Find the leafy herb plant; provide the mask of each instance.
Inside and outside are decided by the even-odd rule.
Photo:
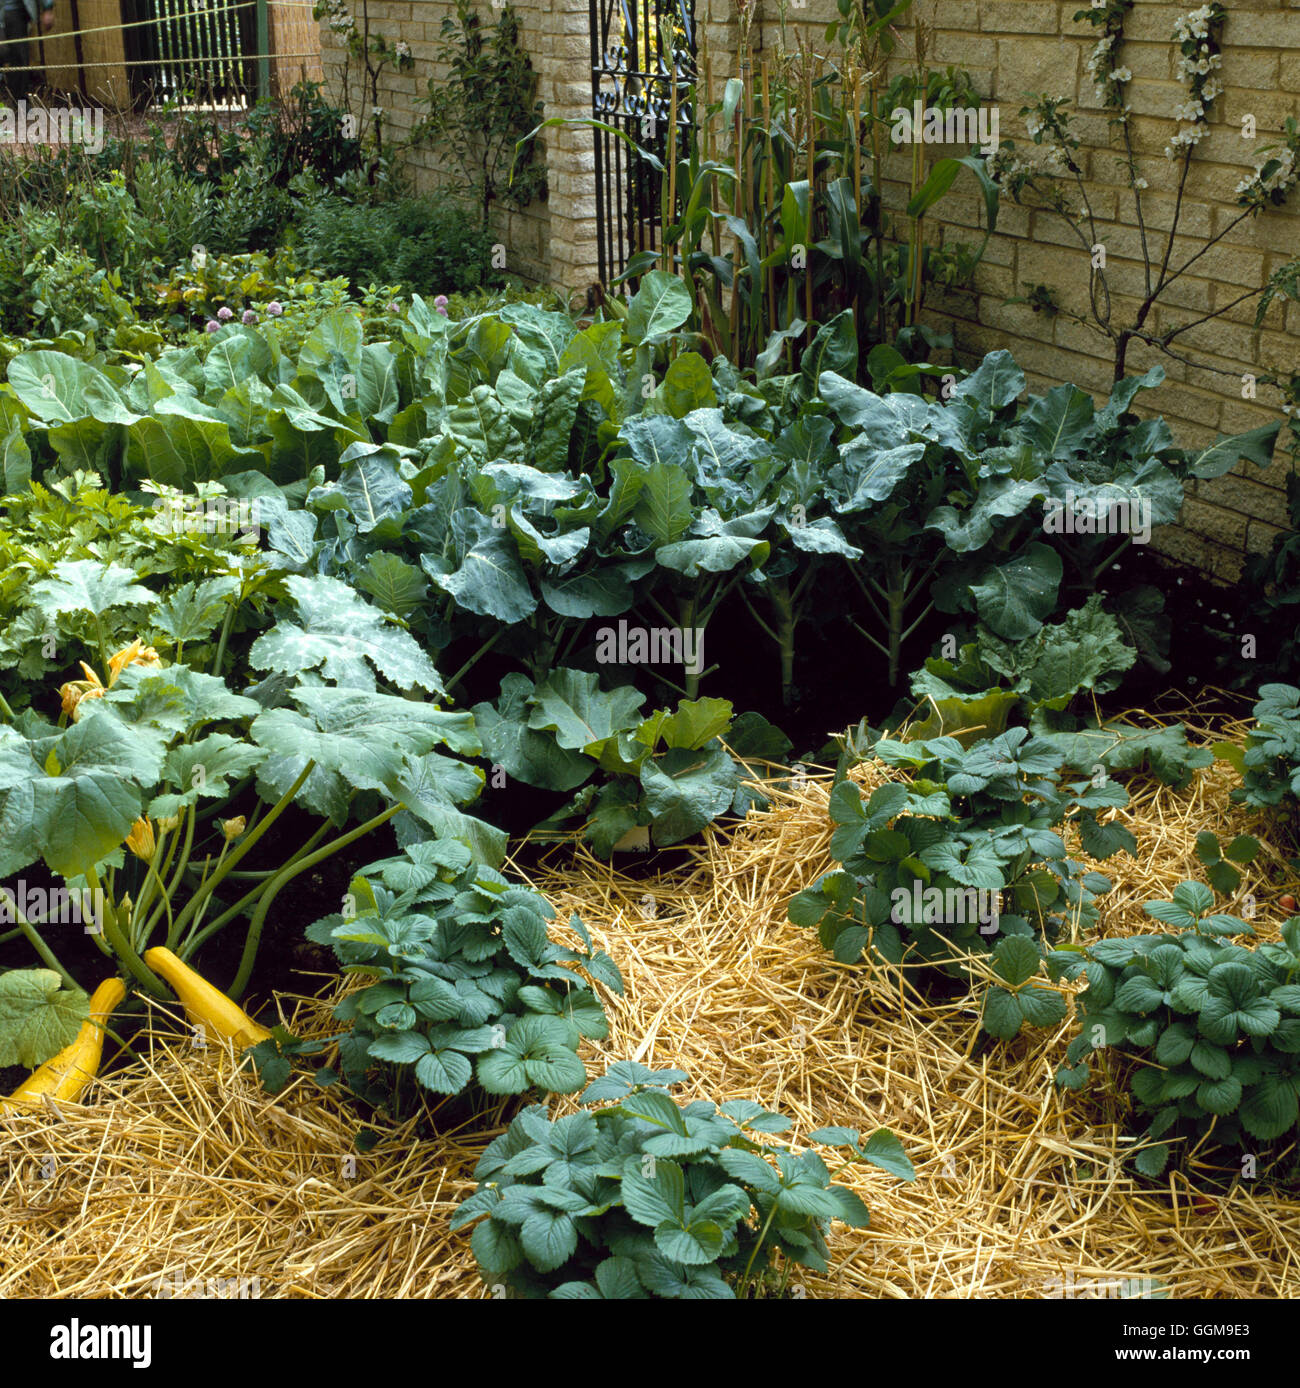
[[[476,1223],[471,1244],[485,1284],[520,1297],[569,1299],[734,1299],[757,1295],[772,1285],[782,1295],[796,1266],[827,1271],[826,1232],[832,1219],[865,1228],[870,1214],[857,1194],[837,1184],[821,1156],[761,1140],[791,1127],[788,1119],[749,1100],[679,1104],[666,1091],[688,1077],[681,1070],[651,1071],[634,1062],[619,1061],[588,1087],[580,1102],[601,1107],[552,1119],[543,1105],[527,1109],[487,1148],[475,1171],[480,1187],[464,1201],[452,1220],[453,1230]],[[848,1128],[822,1128],[809,1139],[850,1152],[842,1167],[865,1161],[909,1182],[915,1173],[897,1138],[883,1127],[867,1137]]]

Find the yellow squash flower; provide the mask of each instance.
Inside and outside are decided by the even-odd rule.
[[[125,841],[126,847],[139,858],[148,861],[154,856],[156,845],[152,826],[147,818],[138,818],[134,823],[131,831]]]
[[[60,687],[61,709],[75,722],[79,716],[78,706],[84,698],[100,698],[105,691],[103,684],[94,670],[84,662],[79,662],[87,678],[83,680],[67,682]]]
[[[243,835],[246,829],[246,817],[242,815],[229,820],[221,821],[221,827],[226,841],[230,842]]]
[[[85,680],[71,681],[60,686],[61,711],[75,723],[81,714],[79,707],[83,700],[103,697],[106,687],[94,670],[83,661],[79,664],[86,676]],[[109,678],[107,688],[111,688],[125,667],[134,663],[149,668],[160,668],[162,663],[156,649],[142,645],[137,637],[129,646],[120,650],[109,658]]]
[[[110,687],[114,684],[124,668],[134,662],[150,668],[161,667],[161,660],[154,648],[142,646],[140,639],[136,638],[128,647],[122,649],[109,658],[110,677],[109,682]]]

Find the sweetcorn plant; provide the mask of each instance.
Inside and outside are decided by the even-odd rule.
[[[375,981],[340,1001],[334,1016],[351,1027],[341,1046],[342,1071],[352,1088],[370,1098],[400,1094],[404,1075],[411,1074],[421,1089],[442,1095],[460,1094],[474,1080],[487,1094],[512,1095],[533,1089],[559,1093],[574,1092],[587,1081],[577,1050],[583,1037],[605,1038],[609,1024],[597,995],[578,971],[617,993],[624,991],[620,972],[608,954],[596,949],[577,915],[568,922],[586,949],[569,949],[550,941],[547,925],[556,912],[540,894],[476,862],[468,846],[452,838],[440,838],[410,845],[403,855],[373,864],[352,881],[344,911],[318,921],[306,930],[310,940],[331,946],[348,972],[364,974]]]
[[[867,1226],[870,1214],[855,1192],[838,1185],[819,1154],[758,1140],[790,1128],[789,1120],[751,1100],[678,1104],[666,1090],[688,1078],[682,1070],[651,1071],[634,1062],[620,1061],[585,1091],[580,1102],[605,1106],[552,1119],[541,1104],[527,1109],[486,1149],[475,1171],[479,1186],[452,1218],[453,1230],[476,1223],[471,1242],[483,1280],[494,1292],[531,1298],[586,1299],[732,1299],[754,1294],[760,1283],[784,1288],[795,1265],[824,1273],[829,1265],[825,1234],[833,1218],[858,1228]],[[867,1136],[839,1127],[815,1130],[809,1139],[851,1152],[841,1167],[864,1161],[910,1182],[915,1173],[896,1136],[882,1128]],[[784,1260],[779,1277],[773,1265],[778,1251]]]
[[[1248,923],[1214,910],[1213,892],[1201,883],[1183,882],[1169,900],[1147,903],[1146,912],[1180,932],[1101,940],[1085,948],[1056,950],[1048,961],[1054,976],[1089,981],[1081,1000],[1081,1032],[1071,1043],[1056,1080],[1067,1088],[1080,1089],[1090,1078],[1089,1057],[1112,1047],[1137,1065],[1122,1072],[1138,1113],[1150,1120],[1135,1166],[1146,1175],[1158,1176],[1171,1158],[1170,1138],[1198,1139],[1249,1150],[1296,1134],[1300,1109],[1300,916],[1283,925],[1280,941],[1248,948],[1230,938],[1255,933]]]

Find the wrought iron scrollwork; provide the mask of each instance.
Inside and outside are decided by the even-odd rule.
[[[625,132],[640,146],[664,160],[667,152],[667,129],[673,114],[672,85],[677,84],[677,121],[680,128],[689,128],[692,118],[689,94],[695,70],[694,0],[591,0],[592,110],[595,119]],[[599,260],[601,281],[606,284],[625,269],[630,251],[654,247],[654,224],[659,214],[659,180],[654,168],[624,141],[606,130],[595,130]]]

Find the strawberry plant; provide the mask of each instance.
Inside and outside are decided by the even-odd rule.
[[[1245,738],[1244,749],[1232,744],[1217,744],[1214,750],[1216,754],[1231,762],[1242,777],[1242,785],[1232,792],[1233,800],[1259,808],[1270,808],[1285,805],[1293,809],[1300,800],[1300,689],[1288,684],[1268,684],[1261,687],[1253,711],[1255,722]]]
[[[1200,831],[1196,838],[1196,855],[1206,869],[1206,876],[1213,888],[1222,895],[1232,896],[1241,884],[1241,874],[1237,865],[1246,865],[1253,861],[1260,848],[1258,840],[1249,835],[1239,835],[1223,846],[1211,831]]]
[[[969,974],[962,952],[986,954],[1000,935],[993,970],[1018,994],[1038,968],[1025,972],[1030,952],[1041,962],[1043,944],[1068,923],[1096,923],[1095,896],[1110,889],[1109,880],[1068,858],[1059,829],[1073,823],[1089,856],[1102,859],[1137,846],[1129,830],[1098,820],[1098,810],[1127,804],[1127,793],[1113,781],[1058,783],[1063,764],[1060,752],[1020,727],[966,747],[952,736],[903,742],[880,737],[869,750],[872,757],[910,777],[889,781],[866,793],[850,780],[841,778],[830,793],[831,853],[843,866],[793,897],[788,914],[795,925],[817,927],[822,944],[841,962],[853,963],[867,952],[890,964],[900,964],[909,952],[961,977]],[[1018,1032],[1022,1015],[1040,1026],[1065,1015],[1058,996],[1034,987],[1011,1009],[996,989],[985,1001],[984,1026],[993,1035],[1009,1039]]]
[[[485,1285],[516,1297],[561,1299],[728,1299],[785,1294],[796,1267],[825,1273],[829,1257],[825,1236],[833,1218],[861,1229],[870,1215],[857,1194],[833,1182],[838,1171],[862,1161],[910,1182],[915,1173],[897,1138],[883,1127],[868,1136],[843,1127],[817,1129],[809,1140],[848,1151],[848,1159],[833,1173],[815,1151],[799,1152],[763,1139],[790,1128],[789,1120],[751,1100],[678,1104],[667,1091],[688,1077],[679,1070],[652,1071],[634,1062],[620,1061],[589,1086],[578,1102],[599,1107],[552,1119],[542,1104],[524,1110],[485,1151],[474,1172],[479,1186],[452,1218],[453,1230],[475,1224],[471,1244]]]
[[[1137,1114],[1150,1121],[1134,1163],[1143,1174],[1157,1177],[1169,1162],[1176,1139],[1185,1153],[1209,1145],[1236,1147],[1249,1154],[1295,1134],[1300,1114],[1300,917],[1293,917],[1282,927],[1281,940],[1247,947],[1234,938],[1256,933],[1249,923],[1214,910],[1213,892],[1201,883],[1182,882],[1169,900],[1147,903],[1144,909],[1174,932],[1100,940],[1086,947],[1061,948],[1048,957],[1052,976],[1089,982],[1080,1000],[1080,1034],[1072,1040],[1056,1080],[1074,1090],[1088,1083],[1092,1062],[1113,1053],[1122,1064],[1106,1064],[1107,1072],[1132,1098]]]
[[[577,970],[618,994],[624,990],[621,975],[608,954],[595,948],[577,915],[568,922],[586,949],[568,949],[550,941],[546,924],[556,914],[543,897],[475,861],[469,847],[453,839],[435,839],[410,845],[402,856],[370,865],[352,881],[345,912],[327,917],[307,928],[308,939],[332,947],[346,971],[374,979],[367,988],[347,994],[333,1015],[350,1028],[341,1045],[343,1075],[353,1089],[369,1098],[400,1106],[407,1074],[421,1089],[445,1096],[461,1093],[473,1080],[488,1095],[511,1095],[534,1089],[567,1094],[583,1086],[587,1075],[577,1052],[581,1037],[606,1037],[609,1025],[598,997]]]

